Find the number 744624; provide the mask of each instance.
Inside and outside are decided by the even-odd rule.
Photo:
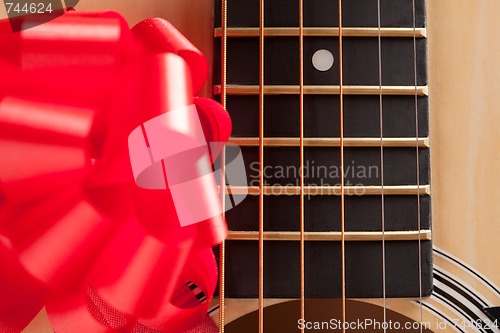
[[[50,3],[47,4],[43,3],[38,3],[34,2],[30,3],[25,3],[22,5],[18,3],[7,2],[5,3],[7,11],[7,14],[19,14],[26,13],[24,14],[47,13],[52,13],[53,11],[52,4]]]

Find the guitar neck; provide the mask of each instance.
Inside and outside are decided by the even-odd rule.
[[[344,292],[347,297],[365,298],[384,297],[425,297],[432,291],[430,211],[430,178],[425,11],[424,1],[388,1],[381,1],[379,24],[377,1],[345,2],[340,17],[337,1],[305,1],[301,12],[298,1],[265,1],[261,12],[258,1],[215,1],[215,40],[214,83],[216,96],[226,103],[233,120],[233,143],[240,147],[246,166],[246,181],[237,183],[227,182],[228,193],[240,197],[226,215],[230,231],[224,250],[224,296],[231,298],[259,297],[259,285],[264,285],[262,297],[270,298],[325,297],[341,297]],[[226,11],[222,21],[223,7]]]

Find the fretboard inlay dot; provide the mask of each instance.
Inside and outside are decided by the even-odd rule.
[[[334,59],[333,55],[330,51],[323,49],[319,49],[321,50],[316,51],[312,57],[312,63],[315,69],[319,71],[327,71],[331,69],[334,63]]]

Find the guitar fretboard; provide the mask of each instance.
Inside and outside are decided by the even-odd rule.
[[[300,295],[300,170],[302,166],[304,181],[305,297],[340,297],[342,285],[341,273],[341,209],[340,188],[344,188],[345,244],[345,280],[347,297],[383,297],[382,267],[385,262],[386,297],[416,297],[428,295],[432,290],[431,255],[430,162],[429,158],[425,10],[424,0],[415,1],[415,12],[412,0],[381,0],[381,28],[377,21],[377,0],[344,1],[342,17],[343,67],[343,123],[340,124],[339,37],[337,0],[304,0],[303,79],[304,86],[303,131],[304,165],[300,164],[300,79],[299,2],[290,0],[265,0],[263,119],[259,119],[259,71],[260,67],[259,0],[227,0],[227,26],[222,29],[220,0],[215,4],[215,32],[214,92],[217,98],[226,93],[227,107],[233,120],[233,136],[231,141],[241,147],[247,174],[246,182],[228,184],[228,192],[235,197],[245,191],[250,195],[225,214],[231,233],[225,247],[225,297],[258,297],[259,223],[263,223],[264,297],[292,298]],[[319,51],[334,58],[330,68],[318,68],[313,59]],[[225,30],[227,57],[221,62],[221,35]],[[340,153],[344,152],[344,181],[341,187]],[[221,90],[221,74],[224,69],[227,76],[226,88]],[[260,138],[263,143],[264,166],[260,166]],[[260,190],[264,193],[263,207],[258,203]],[[259,171],[264,170],[264,184],[259,183]],[[260,120],[264,123],[264,132],[259,136]],[[264,219],[258,218],[262,208]],[[379,61],[382,75],[379,82]],[[343,140],[339,139],[343,125]]]

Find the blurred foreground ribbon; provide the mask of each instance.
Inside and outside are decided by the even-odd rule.
[[[194,97],[205,83],[208,70],[204,56],[164,19],[148,19],[129,29],[121,15],[112,12],[84,13],[69,12],[47,23],[36,25],[35,18],[24,17],[25,30],[12,34],[8,20],[0,21],[0,209],[0,332],[20,332],[45,305],[55,332],[183,332],[190,329],[205,317],[217,280],[217,267],[211,248],[221,242],[227,233],[213,176],[208,169],[221,149],[208,149],[207,143],[227,142],[231,129],[230,117],[220,105],[212,100]]]

